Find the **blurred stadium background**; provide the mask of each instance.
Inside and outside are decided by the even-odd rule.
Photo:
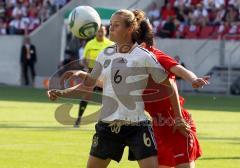
[[[15,167],[24,168],[85,167],[94,129],[94,124],[88,125],[75,129],[70,126],[63,126],[56,122],[54,115],[55,110],[60,104],[68,102],[75,105],[71,112],[73,116],[77,116],[77,101],[63,100],[53,103],[48,101],[44,89],[47,85],[47,79],[56,72],[61,62],[69,58],[74,59],[80,59],[86,41],[80,40],[73,37],[68,30],[67,25],[68,14],[73,8],[79,5],[88,5],[93,7],[99,12],[103,24],[107,26],[112,13],[118,9],[124,8],[131,9],[143,9],[153,25],[157,47],[172,57],[179,56],[184,65],[199,76],[211,75],[210,85],[200,89],[192,89],[190,84],[180,80],[179,85],[180,92],[186,97],[186,104],[196,121],[201,145],[204,153],[197,163],[197,167],[202,168],[214,167],[219,168],[240,168],[240,96],[240,0],[124,0],[118,1],[110,0],[0,0],[0,113],[0,168],[11,168]],[[36,76],[34,84],[27,86],[23,85],[20,57],[21,48],[24,36],[29,36],[37,51]],[[126,153],[120,165],[113,163],[109,167],[137,167],[136,163],[127,162]],[[99,106],[92,104],[87,110],[86,115],[96,111]]]

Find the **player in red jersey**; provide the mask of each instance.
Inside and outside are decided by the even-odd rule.
[[[153,119],[153,125],[154,133],[158,148],[158,154],[159,168],[170,168],[174,167],[179,168],[194,168],[196,159],[201,156],[202,152],[199,144],[196,132],[196,126],[190,115],[186,109],[184,109],[184,98],[180,96],[179,97],[178,107],[180,105],[181,114],[185,121],[180,120],[176,116],[174,111],[177,108],[175,104],[173,105],[170,97],[168,98],[164,98],[161,100],[158,98],[159,101],[145,101],[145,110],[150,114]],[[176,88],[175,75],[179,76],[188,81],[192,84],[193,88],[198,88],[203,86],[209,83],[208,81],[209,77],[198,78],[195,74],[189,71],[180,65],[172,58],[161,51],[153,47],[153,36],[151,26],[146,20],[145,24],[139,25],[145,27],[145,36],[138,37],[138,43],[148,50],[154,54],[157,60],[165,69],[169,73],[168,78]],[[144,94],[151,94],[153,89],[158,89],[162,91],[165,86],[157,84],[150,78],[149,80],[147,89],[144,92]],[[140,22],[143,18],[144,19],[141,15],[142,11],[134,10],[135,16],[140,16],[137,18]],[[186,131],[186,122],[190,127],[190,131]]]
[[[150,114],[153,119],[153,127],[154,133],[158,148],[158,160],[161,168],[174,167],[180,168],[181,167],[194,167],[194,161],[199,157],[200,157],[202,152],[197,138],[196,131],[196,126],[190,115],[187,110],[183,108],[184,103],[184,99],[180,95],[179,97],[181,108],[182,115],[185,120],[190,126],[190,131],[186,136],[185,132],[181,133],[180,131],[172,131],[177,128],[174,123],[177,121],[174,114],[174,109],[169,98],[157,101],[151,102],[145,102],[145,110]],[[156,57],[160,63],[169,73],[168,79],[176,80],[174,75],[175,69],[181,68],[174,60],[165,54],[158,50],[152,47],[147,47]],[[160,88],[163,86],[159,86],[150,79],[148,83],[149,88]],[[144,94],[151,92],[145,89]]]

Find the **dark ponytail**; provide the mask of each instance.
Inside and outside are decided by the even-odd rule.
[[[148,20],[148,19],[145,18],[145,13],[143,11],[139,10],[135,10],[133,11],[132,11],[135,16],[136,19],[138,24],[138,29],[132,35],[133,42],[138,42],[136,43],[140,44],[144,42],[146,43],[147,47],[153,46],[153,33],[152,28]]]

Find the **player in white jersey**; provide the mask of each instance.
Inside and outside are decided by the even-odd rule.
[[[87,75],[84,84],[80,84],[74,87],[63,90],[50,90],[48,93],[49,99],[54,100],[60,96],[69,97],[75,90],[73,89],[87,90],[91,89],[95,86],[97,79],[101,79],[103,82],[103,98],[102,102],[103,106],[101,110],[101,115],[99,120],[95,127],[96,128],[96,132],[94,136],[87,166],[89,168],[104,168],[108,166],[111,160],[120,161],[124,150],[125,146],[129,146],[129,160],[137,160],[140,167],[143,168],[157,168],[157,152],[154,138],[152,132],[151,125],[147,117],[144,112],[144,104],[142,100],[142,93],[146,86],[149,75],[151,75],[155,82],[159,83],[165,80],[167,76],[165,72],[161,66],[149,52],[139,47],[135,44],[137,36],[141,35],[141,31],[134,15],[131,11],[125,10],[119,10],[111,16],[110,31],[110,39],[116,43],[116,45],[106,49],[100,54],[90,75]]]
[[[108,117],[102,117],[102,121],[109,122],[107,121],[122,120],[132,122],[144,121],[148,119],[144,112],[144,104],[142,98],[138,95],[142,95],[143,90],[141,89],[146,88],[147,83],[149,74],[153,77],[156,82],[160,82],[166,79],[166,75],[165,71],[161,67],[161,66],[150,53],[145,50],[141,48],[135,43],[130,50],[126,53],[121,53],[117,52],[117,46],[108,47],[104,51],[97,59],[100,68],[95,68],[95,72],[92,73],[97,74],[99,71],[99,69],[103,69],[99,78],[103,81],[103,104],[107,104],[102,109],[102,113]],[[118,104],[116,110],[109,113],[109,106],[113,100]],[[110,99],[105,96],[111,97],[111,101]]]

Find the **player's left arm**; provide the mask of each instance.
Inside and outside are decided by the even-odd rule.
[[[200,88],[204,86],[204,85],[208,85],[209,83],[210,76],[197,77],[193,72],[188,70],[182,66],[181,65],[177,65],[172,67],[171,67],[170,71],[176,75],[191,83],[193,88]]]
[[[154,53],[158,61],[168,72],[173,74],[174,75],[178,76],[191,83],[193,88],[200,88],[204,86],[205,85],[209,84],[209,81],[208,81],[210,77],[209,76],[205,76],[200,78],[196,76],[193,72],[188,70],[182,66],[177,63],[173,58],[164,53],[159,50],[156,50]]]

